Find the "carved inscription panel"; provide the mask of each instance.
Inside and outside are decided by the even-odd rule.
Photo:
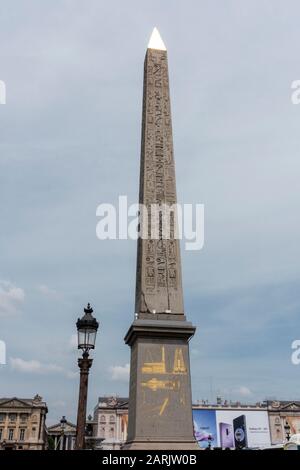
[[[166,51],[148,49],[145,61],[144,82],[143,113],[140,186],[140,203],[147,207],[147,223],[148,239],[139,240],[138,249],[136,299],[136,312],[163,313],[168,312],[176,314],[183,314],[183,304],[181,278],[180,253],[178,240],[174,239],[175,231],[176,215],[172,211],[167,215],[169,218],[167,223],[163,211],[154,220],[151,205],[172,207],[177,202],[173,150],[167,57]],[[163,236],[163,229],[165,221],[169,229],[167,238]],[[156,237],[152,239],[154,227],[156,230]],[[143,225],[143,217],[140,224]]]

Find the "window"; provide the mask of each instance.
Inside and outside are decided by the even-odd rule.
[[[26,429],[22,428],[20,430],[19,440],[22,441],[24,441],[25,437],[25,430]]]
[[[110,438],[113,438],[114,436],[114,428],[112,428],[114,427],[110,428],[109,435]]]
[[[28,417],[27,414],[21,414],[20,417],[22,423],[28,422],[27,421]]]
[[[106,423],[106,419],[105,415],[101,415],[100,419],[100,423],[105,424]]]
[[[14,429],[9,429],[8,434],[8,439],[9,441],[13,440],[14,436]]]
[[[0,442],[2,440],[3,432],[3,428],[0,428]]]
[[[105,427],[101,427],[100,432],[100,438],[105,438]]]
[[[14,413],[10,413],[9,416],[9,421],[14,422],[16,421],[17,415]]]
[[[32,427],[32,437],[36,437],[36,428],[34,427]]]
[[[5,413],[0,413],[0,422],[4,422],[6,417]]]
[[[115,423],[115,416],[114,415],[110,415],[110,423]]]

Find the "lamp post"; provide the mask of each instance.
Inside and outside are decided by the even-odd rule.
[[[286,421],[284,427],[285,432],[286,436],[286,439],[288,443],[290,439],[290,431],[291,429],[289,424],[287,420]]]
[[[93,310],[89,303],[84,310],[84,314],[82,318],[78,320],[76,324],[78,333],[78,349],[82,349],[82,358],[78,358],[78,365],[80,369],[80,381],[77,420],[77,427],[75,447],[76,450],[80,450],[84,449],[86,418],[88,383],[89,368],[91,368],[93,360],[89,358],[89,351],[95,348],[95,344],[96,336],[99,324],[92,314]]]

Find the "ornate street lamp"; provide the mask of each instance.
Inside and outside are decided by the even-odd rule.
[[[79,318],[76,324],[78,333],[78,349],[82,349],[82,358],[78,358],[78,365],[80,369],[80,376],[79,399],[78,403],[77,426],[75,449],[80,450],[84,449],[85,432],[86,422],[87,395],[88,389],[88,380],[89,370],[92,364],[93,360],[89,358],[89,351],[95,347],[96,336],[99,324],[92,314],[93,310],[89,303],[84,310],[84,315],[80,320]]]
[[[291,429],[289,424],[287,420],[286,421],[284,427],[285,432],[286,436],[286,439],[288,443],[290,439],[290,431]]]

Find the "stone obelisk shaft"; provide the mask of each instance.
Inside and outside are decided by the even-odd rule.
[[[147,239],[140,238],[138,242],[135,311],[140,314],[165,314],[184,315],[179,241],[173,237],[176,235],[176,212],[170,211],[169,216],[162,211],[160,217],[155,219],[151,210],[152,206],[172,208],[177,203],[173,149],[172,129],[168,72],[167,51],[147,48],[144,66],[144,83],[142,133],[139,203],[146,207],[148,215],[147,219],[140,218],[141,233],[147,234]],[[169,239],[163,239],[163,222],[169,224]],[[151,231],[155,222],[159,225],[156,239],[151,238]]]
[[[194,335],[195,327],[185,319],[183,304],[179,243],[176,237],[176,213],[162,211],[161,216],[155,218],[156,236],[152,237],[153,221],[152,214],[149,210],[154,205],[169,208],[176,203],[175,171],[174,166],[167,54],[158,32],[155,28],[150,41],[159,47],[149,47],[146,54],[144,70],[144,86],[140,186],[140,204],[146,206],[147,212],[146,222],[144,213],[140,215],[140,236],[138,244],[135,318],[126,335],[125,341],[131,349],[128,436],[124,449],[167,449],[196,450],[197,446],[193,434],[189,347],[189,340]],[[145,237],[145,225],[147,221],[148,237]],[[170,229],[169,234],[163,231],[164,226]]]

